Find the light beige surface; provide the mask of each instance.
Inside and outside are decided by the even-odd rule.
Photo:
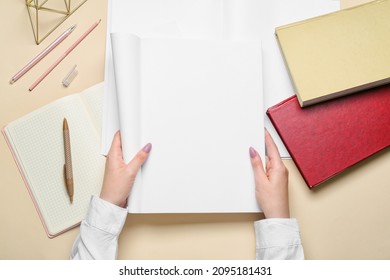
[[[39,46],[35,45],[23,0],[6,0],[7,11],[0,19],[1,50],[0,85],[0,127],[33,110],[58,98],[82,90],[103,80],[105,27],[106,11],[107,4],[105,0],[90,0],[46,40]],[[292,161],[285,161],[290,173],[290,197],[291,215],[299,219],[306,258],[311,259],[390,259],[390,203],[390,148],[351,168],[312,192],[308,189]],[[260,217],[255,214],[215,214],[187,215],[129,215],[120,239],[119,258],[128,259],[251,259],[255,258],[253,222]],[[0,226],[0,259],[67,259],[79,228],[74,229],[53,239],[48,239],[19,173],[4,140],[1,135],[0,140]],[[75,23],[79,24],[75,32],[43,61],[11,87],[8,82],[13,74],[66,28]],[[27,89],[34,80],[79,36],[95,21],[100,18],[103,20],[101,25],[30,94]],[[60,85],[62,79],[74,64],[78,64],[79,74],[68,89]],[[355,1],[346,1],[344,6]]]

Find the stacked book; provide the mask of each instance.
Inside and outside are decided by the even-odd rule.
[[[390,54],[390,0],[380,0],[276,28],[276,36],[297,95],[287,99],[269,108],[267,113],[291,155],[307,184],[311,188],[325,181],[349,167],[390,145]]]

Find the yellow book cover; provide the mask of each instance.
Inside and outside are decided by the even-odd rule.
[[[303,107],[366,89],[385,84],[390,82],[390,0],[378,0],[354,7],[276,28],[276,35],[298,97],[301,106]]]

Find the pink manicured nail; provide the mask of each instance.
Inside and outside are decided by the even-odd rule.
[[[255,149],[252,147],[249,148],[250,157],[252,158],[256,157],[257,153]]]
[[[149,143],[145,145],[142,150],[147,153],[149,153],[151,151],[152,145],[153,144]]]

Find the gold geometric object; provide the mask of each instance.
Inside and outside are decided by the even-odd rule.
[[[25,0],[26,5],[28,12],[31,24],[33,31],[35,41],[37,45],[39,44],[47,37],[60,25],[69,17],[80,7],[88,0],[82,0],[80,4],[72,8],[71,7],[71,0],[64,0],[64,3],[59,4],[60,1],[56,1],[55,6],[53,6],[54,1],[53,0],[49,3],[52,4],[51,8],[47,7],[47,2],[50,0],[45,0],[41,1],[37,0]],[[41,12],[47,13],[47,25],[53,26],[54,21],[54,26],[46,32],[46,34],[41,37],[40,34],[40,21],[43,17],[38,15],[43,13]],[[55,18],[55,16],[59,16],[61,18]],[[41,2],[41,4],[38,3]]]

